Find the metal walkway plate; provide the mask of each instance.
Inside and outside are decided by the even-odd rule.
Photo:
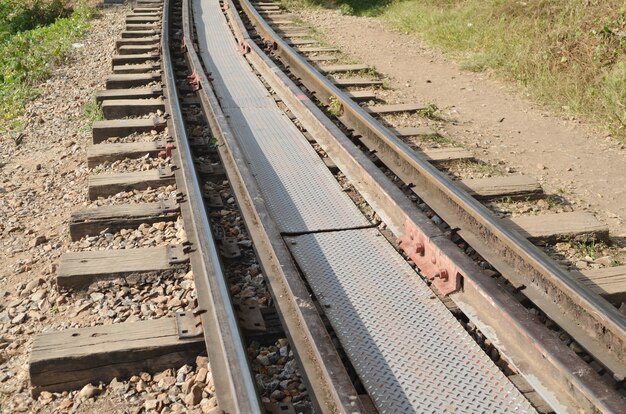
[[[287,244],[329,319],[342,345],[378,410],[382,413],[442,412],[459,413],[512,413],[535,412],[529,403],[494,364],[416,273],[376,229],[361,229],[286,237]]]
[[[283,233],[299,233],[315,231],[365,227],[371,225],[341,188],[339,184],[300,131],[279,108],[240,52],[217,0],[207,1],[194,1],[194,10],[201,56],[213,79],[213,86],[235,135],[241,146],[250,168],[255,177],[271,215]]]
[[[326,232],[286,237],[287,243],[317,297],[325,307],[326,313],[368,393],[381,413],[441,412],[510,412],[534,412],[528,402],[483,352],[428,287],[375,228]],[[369,224],[339,185],[302,134],[278,107],[239,51],[217,0],[195,0],[193,4],[201,56],[213,79],[214,88],[274,219],[284,233],[300,233],[363,227]]]

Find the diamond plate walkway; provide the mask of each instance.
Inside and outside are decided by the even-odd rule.
[[[346,352],[374,403],[381,413],[442,412],[469,413],[508,413],[535,412],[529,403],[490,360],[415,272],[375,228],[366,228],[369,224],[345,193],[301,133],[277,106],[239,51],[217,0],[194,0],[194,10],[201,56],[214,81],[214,88],[260,188],[271,214],[283,233],[304,234],[285,237],[287,244],[317,297],[324,306],[326,313]]]

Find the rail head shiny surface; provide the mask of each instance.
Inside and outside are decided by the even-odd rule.
[[[573,319],[587,338],[587,343],[596,342],[602,353],[610,356],[617,372],[626,373],[625,353],[626,333],[626,319],[619,311],[598,295],[594,294],[577,280],[570,277],[546,255],[515,231],[506,227],[480,203],[463,190],[453,185],[450,180],[427,161],[414,152],[391,132],[377,122],[365,111],[291,48],[263,19],[248,0],[241,0],[240,4],[250,20],[254,23],[258,31],[274,48],[281,60],[293,70],[297,70],[302,82],[323,102],[333,95],[343,106],[345,116],[351,119],[353,123],[365,126],[368,134],[376,139],[406,166],[414,169],[418,181],[412,184],[423,187],[415,192],[428,203],[444,208],[449,212],[442,212],[440,208],[435,208],[438,214],[455,226],[475,234],[477,239],[492,249],[496,249],[507,261],[511,269],[523,276],[527,285],[536,285],[536,290],[544,296],[546,301],[553,301],[562,316],[571,311],[577,315]],[[598,358],[598,350],[587,349]],[[310,87],[317,84],[322,91]],[[558,317],[555,312],[550,317]]]
[[[268,285],[271,290],[290,343],[303,371],[302,377],[306,384],[316,411],[327,413],[362,413],[364,409],[347,373],[304,285],[276,226],[269,214],[259,191],[243,157],[227,119],[222,110],[198,54],[194,49],[194,40],[189,31],[185,31],[185,44],[187,48],[187,57],[199,80],[201,102],[214,135],[218,138],[220,154],[236,199],[247,227],[261,266],[269,280]],[[185,0],[187,16],[191,16],[189,8],[190,0]],[[193,24],[187,17],[186,22]]]
[[[163,75],[167,86],[168,102],[180,166],[181,181],[185,184],[186,201],[183,206],[189,210],[188,218],[190,225],[185,225],[190,241],[194,241],[196,251],[191,258],[200,311],[206,311],[201,314],[205,339],[212,368],[216,373],[215,383],[220,409],[230,413],[260,413],[262,410],[252,373],[248,361],[245,344],[239,330],[235,313],[230,297],[230,293],[208,219],[187,135],[185,130],[183,117],[176,90],[176,84],[170,49],[171,45],[169,35],[170,20],[163,21],[161,45],[163,56]],[[186,31],[190,29],[188,0],[183,0],[183,26]],[[171,0],[164,0],[164,15],[168,20],[171,7]]]

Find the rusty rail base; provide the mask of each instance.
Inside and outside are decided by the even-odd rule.
[[[455,266],[456,271],[463,275],[464,288],[451,296],[455,302],[503,352],[541,395],[557,410],[582,410],[586,412],[618,412],[626,400],[607,386],[593,370],[541,323],[531,316],[528,311],[471,260],[402,194],[395,184],[390,181],[319,109],[251,40],[231,0],[227,11],[239,43],[245,46],[248,59],[318,142],[397,236],[407,236],[408,229],[426,238],[421,240],[429,247],[443,253]]]
[[[282,323],[302,372],[313,403],[317,411],[327,413],[364,413],[364,408],[328,333],[317,311],[276,225],[270,217],[254,178],[248,169],[242,153],[216,97],[196,51],[190,29],[193,23],[188,0],[184,0],[183,14],[186,51],[188,62],[196,74],[202,106],[211,128],[219,143],[219,152],[243,218],[265,274]]]
[[[176,85],[170,50],[171,45],[169,35],[171,0],[165,0],[161,44],[163,56],[163,75],[167,88],[168,112],[171,116],[170,129],[176,141],[176,164],[181,167],[176,170],[177,182],[182,184],[184,197],[180,204],[182,214],[191,252],[190,257],[198,299],[197,314],[201,317],[206,347],[214,376],[216,392],[220,409],[229,413],[262,413],[262,407],[249,364],[245,345],[238,327],[234,309],[230,297],[230,293],[213,237],[193,160],[176,89]]]
[[[273,46],[273,52],[290,71],[323,103],[328,104],[332,98],[342,103],[342,122],[357,133],[391,171],[406,183],[411,184],[413,191],[453,228],[460,229],[459,234],[480,254],[488,260],[493,259],[493,265],[506,278],[524,286],[524,294],[556,322],[565,329],[591,354],[619,378],[626,378],[626,319],[608,302],[571,277],[544,253],[517,232],[506,227],[490,212],[466,192],[453,185],[450,180],[421,156],[414,152],[322,75],[278,36],[247,0],[240,0],[241,7],[266,43]]]

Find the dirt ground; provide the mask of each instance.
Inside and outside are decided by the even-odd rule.
[[[445,121],[437,128],[457,143],[473,151],[477,157],[490,163],[503,165],[517,173],[533,176],[541,182],[546,193],[564,196],[576,211],[589,210],[610,227],[612,235],[622,238],[626,235],[626,145],[568,115],[554,113],[531,102],[515,87],[495,80],[488,74],[463,71],[457,64],[421,43],[413,37],[386,28],[380,21],[373,18],[346,16],[337,11],[307,10],[294,13],[317,32],[318,37],[349,55],[356,61],[371,65],[387,77],[390,90],[383,93],[388,103],[434,103],[442,110]]]

